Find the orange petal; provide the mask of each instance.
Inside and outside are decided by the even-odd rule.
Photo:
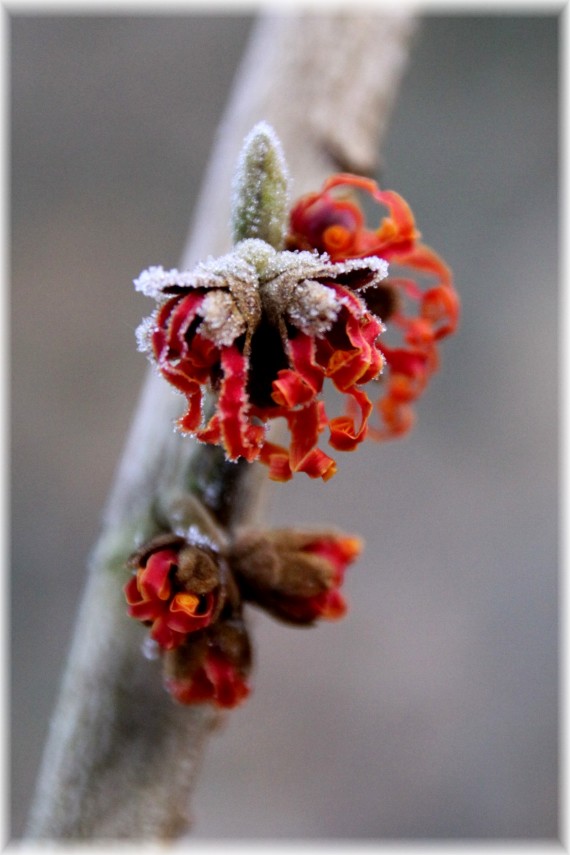
[[[336,464],[330,457],[316,447],[319,435],[322,429],[322,410],[318,405],[316,401],[299,410],[292,412],[286,416],[291,433],[291,445],[289,454],[291,470],[295,472],[301,471],[313,478],[331,479],[336,471]]]
[[[168,599],[170,595],[171,589],[169,578],[170,571],[172,567],[176,566],[178,558],[178,551],[171,549],[161,549],[156,552],[151,554],[147,561],[146,566],[139,568],[137,575],[139,588],[144,597],[149,599],[153,598],[157,598],[164,601]]]
[[[248,418],[249,400],[246,388],[248,367],[248,359],[233,345],[222,350],[221,363],[223,378],[217,404],[218,421],[222,441],[229,459],[236,460],[241,457],[250,461],[259,457],[260,445],[264,435],[263,427],[251,423]]]
[[[373,406],[366,393],[360,389],[353,388],[347,391],[360,410],[360,426],[357,430],[355,420],[349,414],[331,419],[329,424],[330,430],[330,443],[333,448],[343,451],[352,451],[366,438],[368,422]]]
[[[290,480],[293,474],[291,468],[287,449],[272,443],[266,442],[262,447],[259,458],[260,462],[269,467],[269,476],[271,480],[282,482]]]

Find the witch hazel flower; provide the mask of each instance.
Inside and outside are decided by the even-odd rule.
[[[135,287],[158,303],[155,312],[140,325],[137,335],[140,349],[147,353],[163,377],[186,398],[187,409],[176,425],[200,441],[222,446],[229,460],[258,460],[268,466],[271,479],[286,482],[298,471],[326,481],[336,473],[336,462],[318,446],[321,435],[327,429],[329,444],[336,450],[353,450],[365,438],[372,405],[362,386],[381,374],[385,360],[377,341],[384,328],[381,318],[365,305],[363,293],[376,290],[389,271],[387,262],[378,256],[334,261],[327,252],[283,250],[287,221],[284,168],[278,141],[270,128],[262,122],[246,141],[235,184],[233,231],[237,242],[230,254],[203,262],[188,272],[153,266],[136,278]],[[330,381],[346,400],[345,412],[330,418],[321,399],[325,381]],[[290,435],[289,446],[277,445],[266,438],[270,422],[283,418]],[[208,390],[215,395],[215,412],[206,420],[204,402]]]
[[[259,460],[269,466],[271,478],[286,481],[297,471],[328,480],[336,470],[334,460],[317,447],[320,434],[328,426],[332,448],[352,450],[364,438],[370,403],[360,387],[381,372],[384,360],[375,342],[383,328],[381,321],[366,309],[357,292],[377,285],[387,274],[387,264],[377,257],[334,263],[327,256],[308,252],[277,251],[260,239],[247,239],[237,244],[231,254],[199,264],[194,271],[182,273],[155,268],[141,275],[135,285],[160,303],[154,315],[139,328],[139,347],[150,355],[163,377],[187,397],[187,411],[178,422],[179,430],[195,435],[198,440],[224,446],[228,459]],[[329,419],[319,395],[327,378],[360,409],[360,421],[350,415]],[[281,417],[287,422],[291,437],[289,449],[268,442],[266,437],[268,421]],[[204,392],[208,387],[217,394],[216,411],[205,424],[203,420]]]
[[[203,545],[196,546],[187,542],[183,537],[167,533],[156,537],[129,558],[128,565],[134,572],[124,589],[129,615],[150,627],[150,637],[163,649],[170,650],[182,645],[189,635],[207,627],[219,618],[227,595],[227,571],[217,555]]]
[[[177,702],[186,705],[201,703],[209,703],[220,708],[233,708],[242,703],[250,694],[249,676],[251,668],[252,656],[250,640],[241,614],[235,613],[222,619],[203,632],[186,641],[184,645],[165,655],[165,687]]]
[[[423,393],[440,364],[439,347],[441,340],[455,332],[459,321],[460,306],[450,269],[436,252],[421,242],[412,211],[404,199],[394,191],[380,189],[375,181],[342,172],[326,180],[320,191],[308,194],[296,202],[291,211],[287,246],[298,250],[326,252],[336,262],[373,255],[390,262],[390,276],[378,287],[360,295],[368,311],[381,317],[387,328],[387,334],[376,343],[385,360],[386,368],[379,380],[380,395],[375,406],[380,419],[380,427],[369,427],[369,435],[376,439],[383,440],[400,436],[408,431],[414,422],[413,402]],[[374,201],[386,212],[376,229],[368,228],[355,191]]]
[[[336,473],[336,461],[318,446],[325,431],[331,448],[351,452],[368,436],[381,440],[404,435],[414,422],[413,403],[421,396],[440,363],[439,342],[458,328],[459,304],[450,269],[434,251],[421,242],[412,211],[397,192],[380,189],[374,181],[349,174],[332,175],[318,192],[305,195],[288,212],[286,167],[279,142],[271,128],[262,122],[247,137],[234,182],[233,235],[236,242],[232,252],[183,271],[151,267],[134,280],[137,288],[157,302],[157,310],[141,324],[137,333],[140,349],[148,354],[164,378],[187,399],[187,411],[178,421],[178,428],[202,441],[223,447],[229,460],[258,460],[269,467],[270,479],[286,482],[298,471],[326,481]],[[376,229],[368,228],[354,191],[366,194],[388,211]],[[345,410],[339,415],[328,414],[323,399],[325,380],[341,393]],[[289,429],[289,444],[284,446],[268,440],[268,426],[281,418]],[[206,393],[214,394],[214,413],[204,417]],[[372,424],[374,411],[380,424]]]

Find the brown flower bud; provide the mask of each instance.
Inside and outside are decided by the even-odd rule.
[[[246,531],[239,533],[228,548],[227,556],[243,597],[260,606],[279,619],[296,624],[312,624],[318,618],[334,619],[343,616],[347,607],[339,591],[347,565],[354,560],[361,550],[361,542],[356,538],[329,530],[304,531],[293,528],[267,531]]]

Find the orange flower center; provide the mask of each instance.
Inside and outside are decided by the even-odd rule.
[[[326,249],[333,252],[346,251],[352,246],[354,239],[353,233],[347,228],[341,225],[337,224],[325,229],[323,233],[323,240]]]
[[[171,605],[171,611],[181,611],[186,613],[191,616],[195,615],[200,605],[200,597],[191,593],[178,593],[174,598]]]

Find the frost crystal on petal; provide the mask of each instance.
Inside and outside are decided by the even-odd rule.
[[[160,292],[162,282],[165,275],[163,268],[160,266],[152,266],[140,274],[134,281],[135,289],[141,292],[146,296],[156,299]]]
[[[151,337],[155,327],[156,319],[156,315],[154,314],[149,317],[143,319],[137,328],[135,333],[137,342],[137,348],[139,352],[148,353],[152,351]]]
[[[199,313],[204,319],[199,328],[199,332],[205,337],[214,342],[217,347],[229,346],[232,342],[246,331],[247,324],[243,316],[239,311],[234,298],[227,291],[215,290],[208,293],[200,306]]]
[[[342,262],[336,262],[335,265],[339,270],[340,273],[349,273],[353,271],[363,269],[365,266],[377,274],[363,287],[366,288],[376,284],[387,277],[389,267],[388,263],[385,259],[372,256],[370,257],[362,258],[348,259]]]
[[[273,247],[263,240],[259,239],[245,239],[237,244],[233,253],[228,258],[233,255],[238,259],[254,267],[258,277],[262,279],[275,275],[275,260],[284,253],[277,253]]]
[[[142,272],[134,282],[135,288],[146,296],[150,297],[158,301],[167,299],[168,295],[168,289],[181,289],[189,287],[199,287],[197,280],[199,273],[198,271],[179,271],[175,268],[165,272],[162,266],[152,266]]]
[[[278,318],[284,314],[301,330],[318,335],[330,328],[338,313],[340,303],[332,291],[325,287],[327,282],[338,282],[342,284],[348,279],[355,278],[358,282],[358,289],[363,291],[370,286],[376,285],[387,276],[388,262],[378,258],[361,258],[335,263],[331,262],[327,254],[305,251],[282,251],[269,258],[264,278],[261,283],[263,305],[273,323],[278,324]]]
[[[317,282],[305,280],[297,285],[287,314],[292,323],[303,332],[312,335],[319,336],[330,329],[337,316],[341,306],[341,302],[337,297],[333,290]]]

